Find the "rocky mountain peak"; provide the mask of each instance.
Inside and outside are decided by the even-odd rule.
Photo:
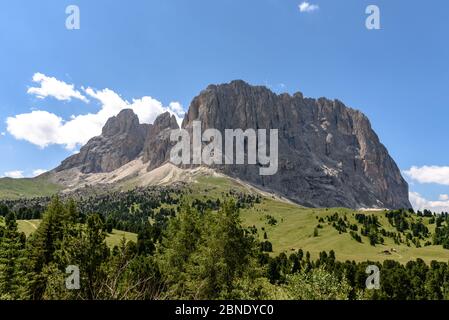
[[[92,138],[86,145],[82,147],[79,153],[72,156],[63,161],[56,171],[59,171],[77,168],[83,173],[87,174],[105,172],[110,172],[133,160],[141,154],[149,127],[147,124],[140,124],[137,116],[131,109],[126,109],[121,111],[118,115],[109,119],[105,125],[100,136]]]
[[[109,118],[102,130],[102,135],[105,137],[110,137],[116,135],[121,134],[132,131],[138,129],[139,125],[139,120],[137,115],[130,109],[124,109],[116,116]]]
[[[409,208],[408,187],[396,164],[373,130],[367,117],[359,111],[348,107],[338,100],[304,98],[302,93],[277,95],[264,86],[252,86],[240,79],[226,84],[210,85],[194,98],[182,123],[183,128],[190,130],[194,121],[201,121],[202,131],[212,128],[222,131],[226,129],[277,129],[279,134],[278,172],[271,176],[260,176],[260,165],[212,165],[213,169],[246,182],[281,195],[302,205],[316,207],[383,208]],[[141,157],[150,172],[168,161],[171,148],[174,144],[170,141],[170,130],[179,128],[176,118],[168,113],[160,114],[152,125],[141,124],[132,110],[125,110],[107,121],[101,136],[92,139],[81,149],[80,153],[65,160],[56,171],[78,168],[82,173],[110,172],[133,160]]]
[[[144,163],[148,163],[148,171],[158,167],[169,160],[170,152],[172,144],[170,141],[170,133],[172,129],[179,129],[179,126],[174,115],[170,115],[169,111],[158,116],[154,122],[150,127],[148,131],[143,152],[143,159]]]
[[[260,176],[258,165],[213,166],[224,173],[281,194],[303,205],[317,207],[386,208],[409,208],[408,187],[396,164],[373,130],[367,117],[361,112],[348,107],[338,100],[304,98],[301,93],[277,95],[265,87],[253,86],[239,80],[226,84],[210,86],[194,99],[183,122],[183,128],[191,129],[193,121],[201,121],[203,130],[215,128],[221,131],[225,129],[279,129],[279,172],[272,176]]]
[[[157,167],[167,161],[169,157],[170,135],[170,130],[179,128],[176,118],[168,112],[162,114],[157,117],[153,124],[140,124],[138,117],[131,109],[124,109],[116,116],[109,118],[102,130],[102,134],[91,139],[86,145],[82,147],[79,153],[70,157],[63,161],[59,167],[55,169],[58,172],[75,168],[86,174],[111,172],[132,161],[140,157],[152,168]]]
[[[152,130],[157,130],[154,128],[158,128],[157,132],[167,128],[176,129],[180,128],[179,127],[179,126],[174,115],[171,115],[168,111],[164,113],[159,115],[154,122],[152,126],[154,129]]]

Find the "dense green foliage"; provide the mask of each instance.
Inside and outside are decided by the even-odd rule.
[[[0,229],[0,299],[6,300],[13,299],[19,299],[25,296],[24,292],[25,284],[24,279],[25,267],[25,257],[24,253],[25,249],[25,235],[18,232],[17,225],[14,212],[7,212],[5,219],[5,226]]]
[[[273,246],[266,231],[254,227],[244,228],[241,223],[240,210],[257,202],[257,198],[230,194],[229,199],[219,201],[187,200],[164,192],[152,193],[142,191],[141,195],[125,193],[117,197],[127,204],[113,205],[118,200],[106,195],[74,200],[53,197],[41,215],[42,220],[35,232],[27,238],[17,230],[16,210],[25,206],[10,206],[6,202],[0,209],[0,299],[241,299],[449,299],[449,264],[442,262],[426,263],[420,259],[403,264],[390,260],[381,263],[371,262],[338,261],[334,251],[320,253],[319,257],[313,261],[310,253],[299,250],[286,254],[272,255]],[[357,242],[369,241],[372,245],[379,244],[379,238],[398,236],[404,241],[409,237],[420,240],[430,236],[430,231],[422,222],[423,214],[412,217],[412,212],[399,211],[385,213],[397,233],[389,233],[382,227],[375,215],[359,214],[350,217],[333,214],[327,217],[327,223],[342,233],[350,233]],[[123,240],[119,245],[111,248],[106,245],[106,233],[117,225],[134,230],[138,234],[137,242]],[[448,215],[426,216],[436,224],[434,241],[445,243],[448,237]],[[377,265],[381,273],[380,290],[366,290],[367,265]],[[78,266],[80,273],[80,289],[68,290],[65,281],[69,275],[66,271],[68,266]],[[270,226],[280,222],[269,214],[262,217]],[[317,238],[326,219],[320,219],[315,229]],[[128,223],[120,224],[122,218]]]

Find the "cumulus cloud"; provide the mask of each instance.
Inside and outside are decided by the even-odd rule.
[[[308,2],[304,1],[298,6],[300,11],[300,12],[305,13],[311,12],[319,10],[319,6],[315,4],[312,4]]]
[[[87,103],[88,102],[87,98],[78,91],[73,84],[68,84],[53,77],[49,77],[44,74],[40,73],[35,73],[33,77],[33,82],[38,83],[41,87],[32,87],[27,90],[28,94],[32,94],[37,96],[38,98],[43,99],[47,97],[52,97],[58,100],[63,101],[71,101],[72,98],[80,100]]]
[[[433,212],[439,213],[444,212],[449,212],[449,197],[446,195],[442,195],[443,197],[440,196],[439,200],[435,201],[429,200],[425,198],[420,194],[416,192],[410,192],[409,194],[409,198],[412,205],[415,210],[421,210],[427,209]]]
[[[420,167],[414,166],[407,170],[403,171],[407,176],[416,181],[420,183],[433,183],[443,185],[449,185],[449,166],[424,166]]]
[[[53,143],[58,143],[62,140],[59,134],[62,124],[62,118],[46,111],[33,111],[30,113],[16,115],[15,117],[8,117],[6,121],[8,132],[17,139],[27,141],[43,148]]]
[[[49,170],[41,169],[37,169],[33,171],[32,176],[35,177],[36,177],[47,172]]]
[[[9,171],[4,173],[4,177],[6,177],[16,179],[22,178],[24,177],[23,172],[23,171],[16,170],[14,171]]]
[[[167,111],[174,115],[179,123],[183,122],[181,118],[184,114],[184,111],[182,107],[179,103],[175,102],[170,103],[168,107],[164,107],[161,102],[151,97],[147,96],[138,99],[134,99],[130,102],[124,100],[115,92],[109,89],[105,89],[100,91],[96,91],[91,88],[87,88],[86,93],[97,100],[102,104],[102,108],[97,115],[102,117],[106,116],[106,120],[110,117],[119,113],[123,109],[128,108],[133,110],[137,115],[141,123],[152,123],[158,115]]]
[[[61,117],[49,112],[41,110],[37,110],[7,118],[7,131],[17,139],[24,140],[43,148],[53,145],[63,145],[69,150],[74,150],[78,147],[85,144],[92,137],[100,135],[103,127],[109,118],[115,116],[123,109],[131,109],[136,113],[139,118],[140,123],[153,123],[157,116],[167,111],[174,115],[180,124],[185,111],[178,102],[172,102],[168,106],[164,106],[161,102],[151,97],[146,96],[139,99],[134,99],[130,102],[125,100],[118,94],[110,89],[96,90],[89,88],[84,90],[86,95],[98,101],[101,106],[100,110],[96,113],[91,113],[73,116],[67,120],[62,119]]]

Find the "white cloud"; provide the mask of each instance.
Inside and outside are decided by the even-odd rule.
[[[407,170],[403,172],[412,179],[420,183],[433,183],[443,185],[449,185],[449,166],[426,166],[418,167],[414,166]]]
[[[159,101],[149,96],[145,96],[139,99],[134,99],[130,102],[124,100],[115,92],[109,89],[105,89],[100,91],[96,91],[91,88],[86,88],[86,93],[97,100],[102,104],[102,109],[96,115],[104,119],[103,120],[102,127],[109,118],[118,114],[122,109],[132,109],[139,118],[140,123],[153,123],[157,116],[165,112],[169,112],[176,117],[178,124],[180,124],[185,113],[180,103],[176,102],[172,102],[166,107]]]
[[[308,2],[304,1],[298,6],[300,11],[301,12],[303,13],[316,11],[319,10],[319,6],[315,4],[311,4]]]
[[[171,113],[176,114],[174,115],[178,117],[183,117],[185,114],[185,112],[181,104],[177,102],[171,102],[169,105],[168,109],[169,109]],[[183,119],[177,119],[178,123],[181,124],[182,120]]]
[[[34,177],[38,176],[47,172],[49,170],[41,169],[36,169],[35,171],[34,169],[32,176]]]
[[[23,178],[24,177],[23,172],[24,171],[15,170],[17,171],[9,171],[4,173],[4,176],[7,177],[15,179]]]
[[[29,113],[21,114],[7,118],[7,131],[17,139],[24,140],[43,148],[54,144],[63,145],[68,149],[73,151],[78,147],[85,144],[92,137],[100,135],[103,127],[109,118],[117,115],[121,110],[129,108],[133,110],[137,115],[141,123],[153,123],[157,116],[167,111],[174,115],[179,123],[183,122],[181,118],[185,113],[182,107],[178,102],[173,102],[166,106],[157,100],[147,96],[137,99],[133,99],[131,103],[123,99],[116,93],[110,89],[98,90],[88,88],[84,90],[87,95],[100,102],[101,106],[100,110],[96,113],[91,113],[73,116],[69,120],[65,120],[55,114],[40,110],[33,111]]]
[[[54,143],[61,143],[62,140],[59,134],[63,125],[62,122],[62,118],[46,111],[35,111],[25,114],[20,114],[14,117],[8,117],[6,122],[8,132],[17,139],[27,141],[43,148]]]
[[[427,209],[433,212],[439,213],[442,212],[449,212],[449,197],[441,197],[441,195],[439,201],[434,201],[426,199],[423,196],[416,192],[410,192],[409,195],[410,201],[415,210],[421,210]],[[442,196],[446,196],[448,195],[444,195]]]
[[[38,98],[43,99],[50,96],[55,98],[61,101],[71,101],[72,98],[80,100],[87,103],[88,102],[87,98],[74,88],[74,84],[68,84],[53,77],[49,77],[41,73],[35,73],[33,77],[33,82],[40,84],[40,87],[32,87],[28,89],[27,93],[36,95]]]

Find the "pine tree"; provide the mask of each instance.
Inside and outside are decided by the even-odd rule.
[[[153,233],[153,229],[149,222],[145,222],[143,227],[141,229],[138,234],[137,243],[137,249],[139,254],[146,255],[151,255],[154,253],[155,247],[153,239],[154,237]]]
[[[41,272],[47,264],[48,265],[54,261],[54,253],[59,249],[64,236],[64,232],[68,216],[66,208],[57,195],[55,196],[44,213],[42,221],[36,231],[31,237],[27,244],[28,265],[29,277],[29,288],[32,298],[37,299],[41,299],[45,291],[46,281],[46,276]]]
[[[86,225],[72,224],[70,229],[66,230],[60,248],[54,253],[55,260],[60,270],[64,270],[68,266],[73,265],[78,267],[80,271],[81,285],[81,290],[77,293],[77,299],[98,299],[101,293],[100,292],[106,276],[102,270],[102,266],[107,260],[109,256],[109,250],[105,242],[106,236],[105,226],[101,218],[98,214],[92,214],[87,217]]]
[[[160,269],[164,275],[167,284],[169,288],[169,295],[176,297],[182,297],[185,291],[186,281],[186,266],[194,251],[196,250],[201,239],[200,218],[197,210],[187,205],[183,205],[180,212],[177,216],[170,220],[168,227],[164,234],[161,245],[157,254],[157,258]]]
[[[0,238],[0,300],[9,299],[15,299],[26,298],[25,296],[26,292],[24,279],[25,271],[24,267],[25,257],[25,235],[18,232],[15,213],[9,211],[5,219],[5,226],[1,231],[2,236]]]
[[[257,248],[255,240],[252,235],[241,227],[238,209],[234,202],[230,202],[224,204],[217,214],[209,212],[202,222],[204,227],[202,233],[202,240],[199,247],[194,253],[188,266],[188,273],[187,275],[190,279],[189,288],[194,297],[202,299],[229,298],[232,299],[236,283],[242,279],[249,278],[255,279],[258,275],[258,271],[255,264],[255,259]]]
[[[67,204],[66,217],[68,218],[66,219],[67,223],[71,224],[79,222],[80,217],[79,214],[75,200],[71,199],[70,199]]]

